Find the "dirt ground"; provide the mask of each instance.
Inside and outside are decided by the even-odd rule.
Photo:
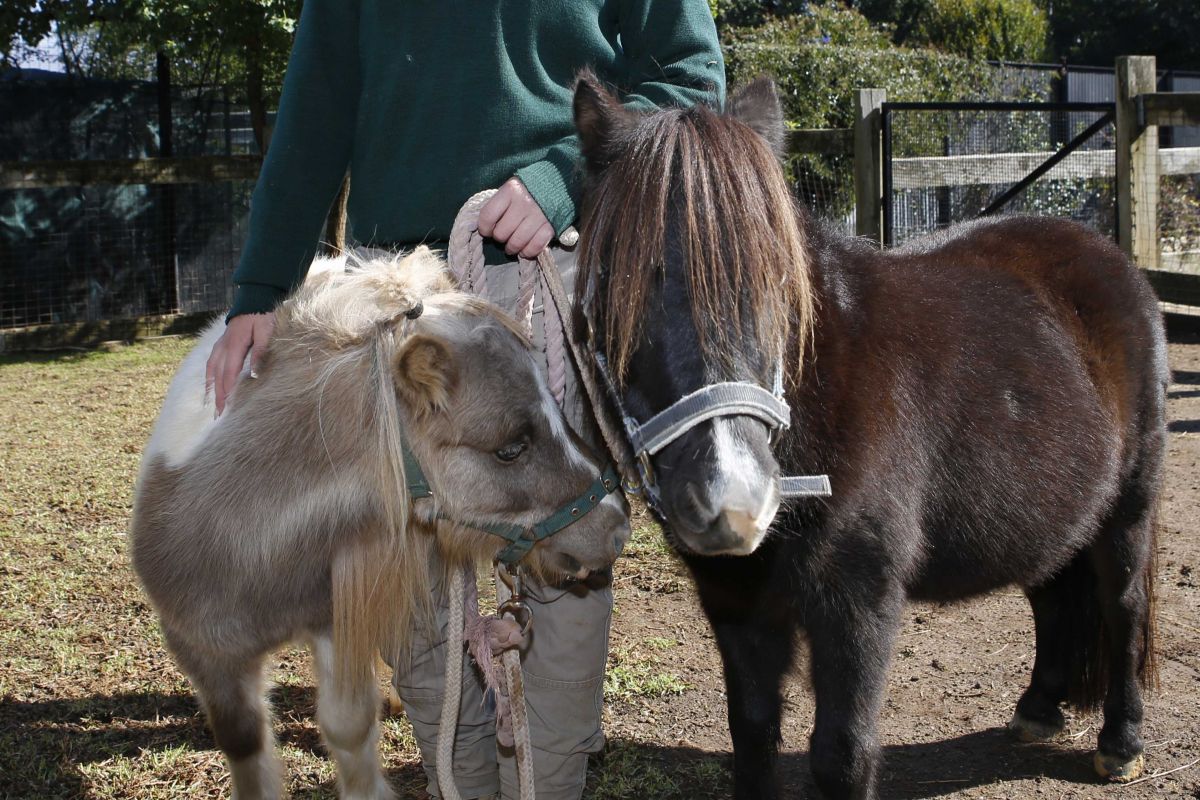
[[[0,798],[213,798],[229,796],[228,775],[187,684],[172,663],[128,564],[125,536],[138,457],[173,370],[192,344],[185,340],[162,340],[101,352],[0,358],[0,620]],[[1172,331],[1169,454],[1158,557],[1160,690],[1149,695],[1146,709],[1147,779],[1125,787],[1098,784],[1090,765],[1099,719],[1075,716],[1059,742],[1045,745],[1017,745],[1004,730],[1033,661],[1032,618],[1022,597],[1015,590],[957,605],[912,605],[895,655],[881,727],[885,759],[880,791],[884,798],[1200,798],[1200,510],[1200,324]],[[605,713],[609,744],[590,768],[585,800],[686,800],[730,797],[730,748],[719,659],[685,571],[644,518],[615,572],[616,601]],[[292,796],[311,799],[335,797],[334,775],[313,722],[314,682],[306,653],[291,648],[273,657],[275,727]],[[807,743],[813,711],[802,662],[787,691],[782,770],[789,797],[816,796],[808,776]],[[381,752],[390,779],[402,798],[423,797],[419,756],[405,719],[385,719]]]
[[[1072,716],[1060,740],[1052,744],[1017,744],[1004,729],[1029,678],[1034,656],[1032,617],[1023,595],[1015,589],[960,604],[911,604],[894,659],[880,727],[885,759],[880,794],[888,798],[1200,798],[1200,576],[1200,390],[1200,338],[1194,325],[1172,325],[1170,352],[1173,381],[1169,393],[1169,455],[1158,547],[1158,645],[1162,688],[1146,697],[1147,778],[1127,786],[1104,786],[1095,780],[1090,762],[1101,720],[1096,716]],[[725,718],[724,686],[716,648],[682,568],[666,579],[637,570],[636,554],[617,571],[619,617],[614,626],[615,652],[635,651],[646,642],[675,642],[661,657],[690,689],[661,699],[609,700],[608,725],[610,736],[653,754],[680,770],[720,755],[727,758],[715,784],[697,781],[683,796],[727,797],[730,744]],[[806,679],[807,665],[804,656],[786,694],[782,771],[789,796],[815,796],[809,773],[807,745],[814,707]]]

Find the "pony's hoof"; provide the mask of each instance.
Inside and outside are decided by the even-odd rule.
[[[1013,733],[1021,742],[1029,743],[1044,742],[1052,740],[1058,736],[1065,726],[1065,720],[1061,720],[1056,723],[1035,720],[1024,716],[1018,711],[1014,715],[1008,726],[1009,731]]]
[[[1131,759],[1124,761],[1114,756],[1107,756],[1096,750],[1094,758],[1094,767],[1097,773],[1101,778],[1112,782],[1127,783],[1136,779],[1144,772],[1145,762],[1143,754],[1139,754]]]

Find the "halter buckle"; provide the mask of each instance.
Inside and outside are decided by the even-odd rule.
[[[655,474],[651,462],[651,457],[648,451],[642,450],[638,455],[638,459],[642,474],[642,482],[643,488],[652,488],[656,486]]]

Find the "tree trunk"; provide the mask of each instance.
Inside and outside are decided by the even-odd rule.
[[[264,95],[262,60],[263,55],[261,34],[256,31],[249,36],[246,49],[246,94],[254,136],[262,155],[266,155],[269,145],[269,132],[267,128],[267,114]]]

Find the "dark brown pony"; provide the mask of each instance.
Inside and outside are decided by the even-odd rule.
[[[784,128],[771,82],[760,80],[733,98],[725,115],[703,107],[635,114],[586,75],[577,88],[574,107],[588,167],[580,289],[594,288],[590,308],[627,411],[641,422],[704,384],[745,380],[770,389],[774,366],[782,355],[792,427],[774,444],[758,419],[726,416],[700,424],[653,457],[668,537],[690,567],[724,660],[737,798],[776,798],[774,769],[780,738],[781,686],[803,629],[809,642],[816,707],[810,759],[818,786],[831,797],[875,798],[879,763],[876,721],[906,598],[951,601],[1016,583],[1034,607],[1037,653],[1031,684],[1018,701],[1012,727],[1024,739],[1049,739],[1065,726],[1061,704],[1105,710],[1095,765],[1103,777],[1129,781],[1143,769],[1141,686],[1152,680],[1154,515],[1163,462],[1166,349],[1157,302],[1145,280],[1110,241],[1076,224],[1050,218],[999,218],[969,223],[888,252],[820,226],[792,204],[777,158]],[[780,471],[831,476],[832,498],[779,502]]]

